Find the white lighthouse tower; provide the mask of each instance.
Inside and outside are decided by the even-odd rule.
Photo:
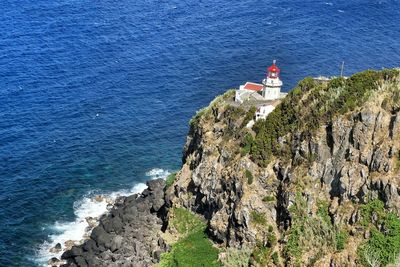
[[[283,84],[279,76],[280,70],[276,65],[276,60],[273,60],[273,63],[268,69],[267,77],[262,81],[263,87],[262,91],[262,95],[265,99],[270,100],[272,100],[280,98],[281,93],[280,93],[282,85]]]

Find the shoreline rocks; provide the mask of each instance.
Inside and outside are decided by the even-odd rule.
[[[67,262],[59,266],[65,267],[69,266],[124,266],[128,267],[151,266],[158,262],[161,254],[169,249],[167,245],[160,235],[163,224],[161,217],[166,211],[164,197],[165,180],[161,179],[147,181],[148,188],[144,190],[141,194],[136,194],[126,197],[121,197],[117,199],[110,211],[99,219],[98,225],[94,227],[89,238],[80,245],[75,245],[61,255],[61,259]],[[89,223],[94,225],[94,218],[86,218]],[[55,259],[51,259],[55,263]]]

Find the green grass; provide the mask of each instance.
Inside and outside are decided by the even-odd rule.
[[[271,195],[266,195],[268,196],[263,197],[262,201],[265,202],[271,202],[275,201],[275,197]]]
[[[212,267],[221,266],[218,260],[218,256],[219,250],[213,246],[212,242],[207,237],[205,234],[206,224],[198,216],[183,208],[178,208],[174,207],[170,211],[172,214],[169,227],[177,230],[181,237],[177,242],[172,245],[171,251],[161,255],[161,261],[155,266],[162,267],[176,267],[193,266],[195,267],[208,266]]]
[[[382,267],[395,262],[397,256],[400,254],[400,218],[395,214],[384,209],[384,205],[382,201],[378,200],[374,200],[361,207],[361,213],[362,219],[360,223],[365,229],[369,229],[371,233],[370,238],[358,248],[358,253],[364,265],[369,267],[368,260],[375,259]]]
[[[206,224],[196,215],[186,209],[174,207],[171,211],[173,215],[169,222],[171,228],[173,228],[177,230],[179,234],[184,235],[186,235],[195,232],[202,231],[206,228]]]
[[[173,183],[175,180],[177,173],[178,172],[173,172],[175,173],[172,173],[169,175],[168,176],[166,179],[165,187],[166,189],[170,187]]]
[[[336,248],[338,251],[342,251],[345,247],[345,245],[347,241],[349,234],[345,231],[338,231],[336,234]]]
[[[332,225],[332,223],[331,219],[329,215],[328,203],[325,202],[325,201],[321,201],[317,203],[318,208],[317,211],[317,215],[328,225]]]
[[[264,225],[266,224],[266,219],[264,214],[256,211],[251,211],[250,215],[251,219],[255,224]]]
[[[195,266],[214,267],[221,266],[218,260],[218,249],[214,248],[211,243],[206,236],[203,231],[195,231],[186,237],[174,244],[171,251],[167,253],[162,254],[160,263],[156,266],[161,267],[179,267],[190,266],[197,267]]]
[[[283,253],[284,258],[288,261],[290,266],[295,266],[303,264],[312,266],[316,262],[324,255],[329,252],[336,250],[337,244],[336,235],[337,231],[334,227],[330,219],[327,202],[317,201],[318,208],[316,214],[309,214],[307,202],[305,197],[301,193],[297,193],[293,204],[289,209],[292,219],[291,226],[289,230],[285,233],[287,237],[287,242],[284,248]],[[303,253],[312,251],[314,253],[309,255],[307,259],[302,258]],[[301,262],[305,260],[307,262]]]
[[[281,267],[280,260],[279,262],[279,257],[277,252],[274,252],[271,256],[274,264],[276,265],[274,266]]]
[[[245,175],[247,179],[247,182],[250,186],[253,182],[253,173],[252,175],[251,171],[247,170],[245,170]]]
[[[264,245],[258,244],[254,249],[251,255],[252,260],[259,264],[257,265],[260,266],[268,266],[269,261],[270,263],[271,252],[271,248],[263,246]]]

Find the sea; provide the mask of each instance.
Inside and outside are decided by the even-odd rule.
[[[284,85],[282,90],[287,92],[306,76],[337,76],[344,61],[344,76],[366,69],[400,67],[400,0],[341,0],[335,1],[301,0],[256,0],[229,1],[215,0],[146,0],[140,1],[112,0],[3,0],[0,5],[0,266],[45,266],[52,254],[48,251],[55,243],[81,239],[86,227],[84,221],[87,216],[97,217],[106,211],[106,203],[91,200],[95,195],[102,194],[110,198],[142,191],[146,180],[165,177],[180,168],[182,151],[188,129],[188,122],[197,110],[205,106],[216,96],[247,81],[260,82],[267,68],[276,58]]]

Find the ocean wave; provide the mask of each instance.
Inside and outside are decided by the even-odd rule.
[[[73,244],[80,244],[85,237],[89,236],[93,225],[90,228],[90,223],[97,220],[102,215],[108,211],[108,206],[114,203],[115,199],[120,196],[127,196],[141,192],[148,187],[143,183],[137,183],[131,189],[117,191],[107,194],[94,194],[94,192],[89,192],[78,201],[75,202],[73,208],[74,208],[75,220],[67,222],[56,222],[48,228],[55,234],[49,235],[47,240],[41,245],[37,253],[36,262],[42,266],[48,266],[47,261],[54,257],[59,259],[67,246]],[[157,168],[155,168],[148,171],[145,175],[149,180],[161,178],[165,179],[170,173],[168,170]],[[59,251],[55,251],[54,248],[59,242],[63,248]]]

